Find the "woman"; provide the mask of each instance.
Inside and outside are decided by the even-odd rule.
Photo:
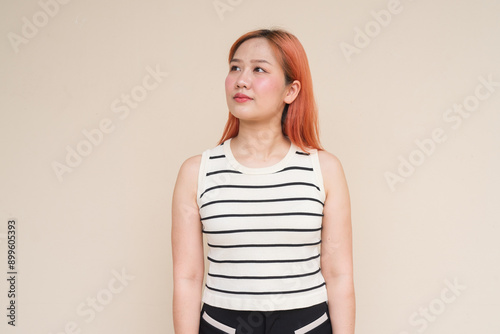
[[[173,194],[172,211],[172,238],[174,273],[174,326],[176,334],[212,333],[320,333],[353,334],[355,315],[350,207],[348,188],[340,161],[322,148],[319,141],[316,110],[308,61],[302,46],[295,36],[283,30],[258,30],[243,35],[233,45],[229,54],[229,71],[225,84],[229,116],[224,132],[217,146],[187,160],[181,166]],[[203,290],[204,268],[203,233],[207,240],[209,269]]]

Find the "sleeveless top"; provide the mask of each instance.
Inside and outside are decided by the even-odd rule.
[[[224,143],[203,152],[198,180],[197,201],[202,224],[202,231],[207,241],[208,250],[207,257],[209,265],[202,301],[213,306],[232,310],[265,311],[283,310],[307,307],[327,301],[325,281],[320,270],[320,250],[323,210],[325,195],[317,150],[304,152],[292,143],[286,156],[279,162],[272,166],[261,168],[251,168],[241,165],[233,156],[228,138]]]

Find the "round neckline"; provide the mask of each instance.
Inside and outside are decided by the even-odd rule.
[[[296,146],[290,141],[290,147],[287,153],[280,161],[273,165],[264,167],[248,167],[243,165],[237,161],[233,154],[231,149],[230,144],[232,138],[230,138],[225,141],[223,146],[225,155],[231,165],[237,170],[245,174],[265,174],[277,172],[285,167],[288,161],[294,154],[296,150]]]

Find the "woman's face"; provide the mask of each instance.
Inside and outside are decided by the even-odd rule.
[[[285,83],[284,72],[269,43],[265,38],[253,38],[242,43],[235,53],[229,65],[230,70],[225,81],[225,85],[227,104],[230,112],[241,121],[260,122],[265,122],[274,121],[281,122],[281,116],[286,100],[287,87]]]

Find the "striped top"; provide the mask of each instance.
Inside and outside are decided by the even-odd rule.
[[[284,310],[311,306],[327,300],[325,282],[320,270],[320,250],[322,221],[325,196],[317,151],[304,152],[292,143],[286,156],[279,162],[272,166],[261,168],[250,168],[239,164],[232,154],[229,139],[222,144],[203,152],[199,174],[197,199],[203,230],[208,246],[207,258],[209,265],[202,301],[212,306],[235,310],[261,311]]]

